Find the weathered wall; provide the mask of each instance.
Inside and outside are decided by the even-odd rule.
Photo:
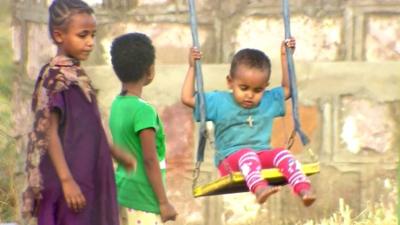
[[[179,103],[179,93],[186,67],[181,65],[157,66],[155,81],[145,89],[144,97],[158,108],[167,130],[168,145],[169,153],[167,157],[168,164],[169,194],[180,209],[181,215],[177,224],[249,224],[263,224],[255,221],[267,220],[271,222],[266,224],[290,224],[300,219],[321,218],[329,215],[338,208],[339,198],[343,198],[356,213],[362,211],[371,202],[386,199],[388,204],[393,203],[393,187],[398,156],[398,136],[400,105],[399,93],[400,77],[396,74],[400,67],[400,63],[335,62],[337,63],[298,63],[297,67],[300,95],[302,124],[312,140],[312,148],[322,164],[321,173],[312,177],[319,199],[310,209],[304,209],[299,201],[287,187],[273,197],[260,209],[254,202],[254,197],[247,193],[217,197],[193,199],[191,195],[191,172],[193,168],[193,150],[195,143],[193,137],[197,132],[194,128],[190,111]],[[119,90],[119,85],[109,66],[87,68],[100,90],[100,98],[104,108],[108,108],[110,103]],[[224,71],[228,71],[229,65],[204,65],[204,70],[206,89],[211,90],[225,88]],[[212,148],[208,146],[207,159],[202,168],[201,183],[215,177],[216,172],[212,165]],[[298,144],[293,150],[298,152],[297,156],[304,162],[310,161],[310,156],[304,151],[300,153]],[[273,142],[280,146],[283,142],[282,133],[277,132]],[[288,115],[285,124],[288,134],[292,124]],[[279,84],[279,80],[276,76],[272,81],[272,86]],[[283,129],[281,124],[276,124],[275,130]],[[375,79],[379,75],[379,82]]]
[[[398,60],[400,56],[400,24],[399,20],[400,8],[400,2],[395,0],[380,1],[376,0],[359,0],[345,1],[341,0],[327,1],[316,0],[306,1],[292,1],[291,12],[292,33],[297,39],[296,60],[317,61],[365,61],[372,62],[377,61]],[[274,59],[279,55],[278,47],[283,37],[283,28],[280,1],[267,0],[251,1],[241,1],[235,0],[223,1],[197,0],[200,39],[205,62],[214,63],[228,63],[232,55],[239,49],[245,47],[255,47],[263,50]],[[190,30],[188,24],[187,6],[186,1],[172,0],[144,0],[140,1],[116,0],[104,0],[104,4],[96,6],[96,14],[98,21],[97,48],[88,63],[93,64],[105,63],[109,61],[108,53],[111,40],[116,36],[123,33],[136,31],[143,32],[151,36],[157,49],[157,59],[159,64],[169,64],[186,63],[187,50],[191,43]],[[22,63],[29,76],[34,77],[37,73],[39,65],[48,58],[52,56],[55,49],[48,37],[46,24],[47,18],[46,0],[27,0],[22,2],[15,0],[15,18],[13,27],[15,46],[15,60]]]
[[[365,208],[369,201],[383,200],[389,204],[393,202],[393,189],[389,186],[395,182],[395,169],[398,161],[400,101],[400,62],[400,2],[395,0],[380,1],[376,0],[292,1],[292,34],[298,39],[295,57],[299,88],[300,112],[304,129],[312,140],[311,148],[319,157],[322,166],[321,173],[312,177],[319,200],[309,209],[304,209],[297,198],[286,187],[260,208],[254,202],[254,198],[248,193],[196,199],[191,198],[191,180],[197,131],[189,110],[179,103],[179,92],[186,70],[187,54],[191,41],[186,1],[176,0],[105,0],[96,9],[98,23],[97,48],[86,65],[100,92],[101,106],[106,119],[110,102],[118,92],[119,86],[111,71],[108,54],[110,43],[114,37],[126,32],[139,31],[150,35],[157,49],[157,76],[153,84],[146,88],[144,97],[157,107],[165,124],[168,143],[168,192],[181,214],[176,224],[291,224],[299,219],[320,218],[329,215],[338,208],[338,199],[343,198],[357,214]],[[262,49],[273,59],[273,86],[280,83],[279,46],[284,34],[279,1],[270,0],[250,1],[228,0],[214,1],[197,1],[200,38],[205,61],[204,70],[206,89],[224,89],[230,57],[240,48],[251,47]],[[15,1],[14,9],[15,17],[13,26],[15,62],[21,67],[17,80],[34,79],[40,66],[54,54],[55,48],[48,38],[46,23],[46,2],[38,0]],[[16,112],[16,133],[24,133],[30,126],[22,119],[29,114],[27,109],[29,96],[20,94],[22,89],[30,89],[29,83],[15,86]],[[291,129],[290,111],[283,124],[281,119],[275,123],[274,145],[281,145]],[[202,181],[216,177],[211,161],[212,150],[209,146],[201,177]],[[308,161],[309,157],[297,141],[293,150],[302,161]],[[284,126],[287,132],[279,132]]]

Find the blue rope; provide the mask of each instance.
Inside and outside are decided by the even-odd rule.
[[[307,145],[309,143],[309,139],[303,131],[302,131],[299,118],[298,105],[298,99],[297,84],[295,71],[293,59],[293,53],[291,49],[286,46],[286,58],[288,66],[289,76],[291,95],[292,109],[292,113],[294,125],[294,130],[299,134],[301,141],[303,145]],[[283,5],[282,5],[284,21],[285,33],[285,39],[290,38],[291,36],[290,27],[290,23],[289,4],[288,0],[283,0]]]
[[[207,137],[206,120],[206,114],[205,99],[202,74],[201,61],[196,59],[195,64],[195,80],[197,93],[196,96],[196,108],[200,110],[200,114],[199,137],[199,141],[197,151],[197,162],[202,162],[204,159],[204,154]],[[189,0],[189,7],[190,21],[193,46],[200,50],[200,45],[199,43],[196,13],[195,5],[194,0]]]

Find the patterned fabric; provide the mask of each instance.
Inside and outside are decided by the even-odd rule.
[[[259,158],[258,157],[257,153],[249,149],[239,158],[238,165],[242,173],[245,178],[246,183],[248,187],[251,192],[255,193],[257,187],[261,186],[266,186],[266,181],[263,180],[261,174],[261,163]]]
[[[121,225],[163,225],[160,215],[148,212],[121,207],[120,209],[121,215]]]
[[[46,135],[47,129],[49,128],[50,106],[55,94],[68,89],[71,84],[75,84],[79,86],[88,101],[91,102],[94,96],[94,90],[88,77],[80,66],[79,61],[63,56],[57,56],[50,61],[50,63],[44,66],[41,71],[36,82],[34,92],[32,98],[32,110],[35,115],[34,119],[33,130],[29,135],[29,139],[27,151],[26,165],[27,181],[27,187],[23,194],[23,199],[22,212],[24,217],[27,218],[34,216],[38,206],[38,201],[42,198],[41,193],[43,186],[42,176],[39,168],[43,155],[47,152],[48,142]]]
[[[310,181],[301,170],[301,165],[288,150],[281,148],[276,148],[274,149],[268,149],[260,151],[254,151],[251,149],[242,149],[222,160],[218,168],[221,176],[225,176],[232,172],[241,171],[245,177],[246,183],[249,189],[254,193],[254,187],[262,183],[268,184],[263,180],[259,180],[260,169],[278,168],[290,185],[295,193],[298,194],[302,191],[310,189]]]

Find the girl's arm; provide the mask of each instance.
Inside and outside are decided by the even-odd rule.
[[[55,112],[51,112],[49,120],[50,123],[47,131],[48,143],[48,153],[54,166],[62,187],[65,199],[69,208],[74,210],[74,211],[78,212],[84,208],[86,204],[86,200],[79,187],[73,178],[67,164],[62,148],[58,133],[59,118],[59,114]]]
[[[289,99],[291,96],[290,84],[289,77],[288,66],[286,58],[286,46],[293,49],[292,51],[294,52],[295,46],[296,43],[294,38],[290,38],[282,42],[281,49],[281,56],[282,76],[282,82],[281,84],[284,90],[284,93],[285,99]]]
[[[136,169],[136,158],[128,153],[122,150],[115,145],[110,145],[111,153],[112,157],[119,163],[122,164],[127,171],[131,171]]]
[[[189,66],[186,77],[183,84],[181,95],[181,99],[182,103],[189,107],[194,108],[195,104],[195,69],[194,64],[195,66],[195,60],[199,60],[201,57],[201,53],[195,48],[191,48],[189,54]]]
[[[144,163],[146,174],[155,193],[159,203],[160,207],[160,215],[163,222],[170,220],[175,220],[177,214],[173,206],[169,202],[165,191],[158,159],[156,151],[155,137],[155,133],[154,129],[151,128],[147,129],[141,130],[139,134],[143,153]]]
[[[110,147],[110,151],[112,158],[122,165],[128,172],[136,169],[137,162],[135,156],[133,156],[125,151],[124,151],[118,146],[114,144],[113,143],[112,138],[111,138],[109,133],[103,128],[104,132],[105,131],[108,144]]]

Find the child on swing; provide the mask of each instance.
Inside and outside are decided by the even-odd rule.
[[[112,103],[109,124],[114,143],[130,154],[137,158],[137,165],[135,173],[130,173],[119,165],[116,171],[117,194],[119,204],[123,207],[122,212],[126,217],[126,225],[141,224],[161,224],[170,220],[175,220],[177,213],[167,198],[165,187],[166,171],[165,157],[166,149],[163,125],[154,107],[142,98],[143,89],[153,81],[155,74],[154,66],[155,56],[155,50],[150,39],[146,35],[139,33],[129,33],[116,38],[113,42],[111,48],[111,61],[115,72],[122,84],[122,93],[116,97]]]
[[[288,74],[285,45],[294,49],[296,40],[292,38],[283,42],[281,48],[281,63],[283,73],[281,87],[277,87],[270,90],[265,90],[269,84],[271,69],[270,59],[261,51],[254,49],[243,49],[236,53],[232,60],[229,74],[227,78],[227,83],[231,92],[221,91],[205,92],[206,121],[213,121],[215,132],[215,138],[216,148],[215,161],[221,176],[227,175],[231,171],[241,171],[245,178],[246,184],[251,192],[255,194],[256,200],[261,205],[271,195],[279,191],[279,187],[269,187],[267,181],[261,178],[260,169],[276,167],[281,171],[294,191],[301,199],[305,206],[310,206],[316,199],[311,189],[310,182],[306,176],[302,173],[300,164],[287,149],[281,148],[271,149],[270,142],[272,124],[274,117],[283,116],[285,112],[285,100],[291,97]],[[189,58],[189,68],[182,88],[181,99],[182,103],[194,109],[195,118],[199,121],[199,110],[196,106],[196,97],[194,85],[195,77],[194,61],[201,59],[201,54],[196,48],[191,48]]]
[[[59,224],[70,225],[119,225],[118,205],[116,198],[116,191],[111,154],[129,169],[134,167],[134,158],[110,146],[103,128],[96,99],[96,95],[89,78],[79,63],[86,60],[93,49],[96,30],[96,24],[92,8],[80,0],[54,0],[49,8],[49,29],[50,35],[57,48],[57,55],[43,66],[37,79],[32,100],[32,109],[35,114],[33,129],[29,136],[29,140],[26,165],[28,186],[23,195],[23,206],[22,213],[26,220],[36,217],[39,225],[55,225]]]

